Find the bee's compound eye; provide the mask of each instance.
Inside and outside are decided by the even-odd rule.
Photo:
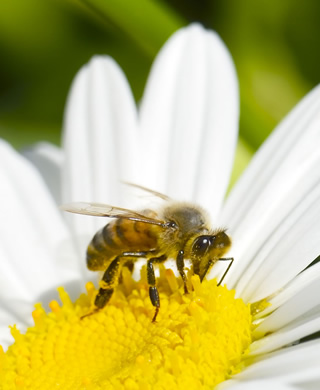
[[[192,249],[193,254],[197,256],[203,256],[206,252],[208,248],[212,243],[212,237],[206,236],[200,236],[194,241]]]

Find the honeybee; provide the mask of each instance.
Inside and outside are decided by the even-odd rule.
[[[141,189],[161,198],[166,201],[165,206],[156,211],[147,209],[139,212],[104,204],[79,202],[60,206],[63,210],[73,213],[113,218],[115,218],[95,234],[87,249],[86,261],[88,269],[94,271],[104,271],[99,290],[95,298],[93,311],[82,317],[83,318],[104,308],[111,298],[115,288],[118,284],[121,268],[125,265],[132,269],[135,261],[140,258],[145,258],[147,262],[147,278],[151,303],[156,308],[152,321],[155,322],[160,308],[160,302],[154,269],[155,264],[163,263],[169,258],[174,258],[184,286],[184,293],[188,293],[184,259],[190,259],[192,266],[192,272],[200,277],[201,283],[211,267],[219,260],[230,261],[229,265],[218,283],[219,286],[228,272],[233,262],[233,258],[222,258],[231,246],[231,240],[224,229],[212,230],[209,225],[207,214],[202,208],[192,203],[172,201],[169,197],[138,185],[131,185]]]

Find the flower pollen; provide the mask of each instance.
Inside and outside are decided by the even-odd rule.
[[[87,294],[83,294],[73,303],[62,287],[58,289],[62,305],[53,300],[49,305],[52,312],[46,313],[40,304],[35,305],[33,314],[34,326],[29,328],[23,336],[15,326],[11,327],[11,333],[15,340],[6,353],[0,348],[0,390],[21,389],[51,389],[55,388],[88,390],[103,389],[150,390],[155,389],[210,389],[235,373],[251,341],[251,332],[252,328],[250,306],[244,304],[242,300],[234,298],[234,292],[222,286],[217,287],[215,280],[200,282],[198,276],[188,277],[189,287],[189,294],[184,295],[180,280],[175,277],[172,271],[162,269],[158,284],[160,294],[161,306],[156,324],[151,322],[155,310],[150,303],[147,281],[143,279],[137,282],[133,280],[129,271],[124,268],[122,279],[106,309],[82,319],[79,318],[90,311],[96,292],[92,283],[87,283]]]

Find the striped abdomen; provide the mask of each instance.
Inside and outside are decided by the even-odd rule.
[[[133,221],[119,218],[111,222],[96,233],[88,247],[87,252],[87,265],[90,270],[105,270],[110,261],[115,257],[125,252],[136,252],[153,250],[157,248],[157,239],[159,228],[158,226],[146,223]]]

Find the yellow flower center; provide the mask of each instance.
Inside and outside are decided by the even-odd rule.
[[[87,294],[82,294],[74,304],[62,287],[59,291],[62,306],[53,300],[50,305],[51,312],[46,314],[41,305],[37,304],[33,316],[35,324],[22,335],[15,326],[10,329],[15,341],[6,353],[0,350],[0,390],[19,389],[79,389],[83,390],[108,389],[144,390],[159,389],[210,389],[235,373],[251,341],[252,324],[249,304],[245,305],[241,299],[234,299],[234,291],[230,291],[225,287],[217,287],[215,280],[200,282],[197,276],[189,277],[190,293],[185,296],[179,281],[170,270],[162,270],[158,283],[161,302],[161,307],[156,323],[151,322],[154,311],[149,299],[148,286],[145,280],[137,282],[132,279],[129,271],[124,270],[122,283],[118,286],[109,304],[102,311],[80,320],[81,316],[89,312],[96,292],[94,285],[87,283]]]

